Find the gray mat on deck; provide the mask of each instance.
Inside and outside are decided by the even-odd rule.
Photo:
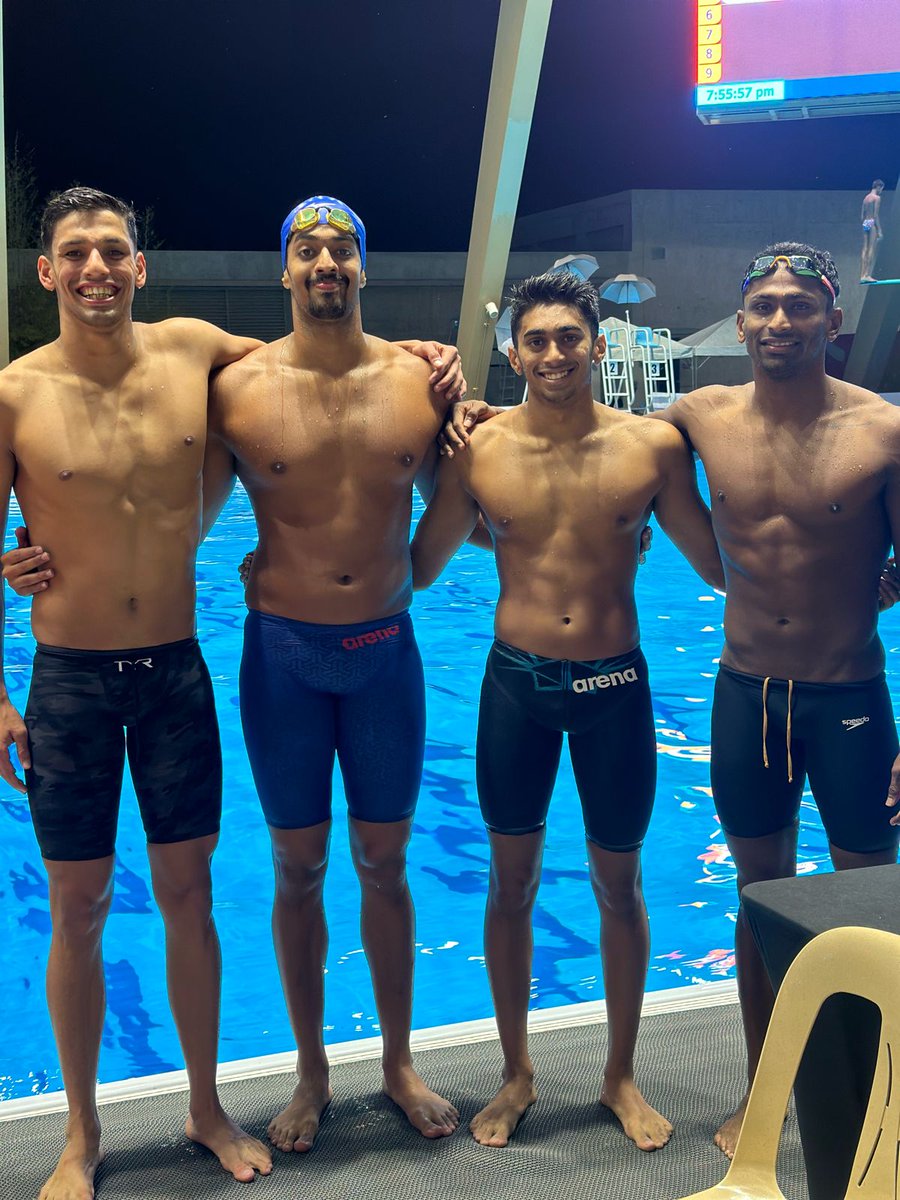
[[[394,1106],[381,1095],[378,1062],[339,1064],[333,1070],[334,1100],[324,1118],[315,1149],[304,1156],[274,1152],[274,1173],[252,1185],[255,1200],[405,1200],[474,1200],[477,1196],[501,1200],[669,1200],[715,1184],[724,1174],[728,1163],[711,1142],[716,1125],[741,1092],[742,1045],[735,1005],[644,1017],[639,1044],[638,1079],[646,1095],[676,1126],[675,1136],[663,1151],[645,1155],[626,1142],[614,1118],[596,1100],[606,1041],[605,1025],[533,1033],[531,1040],[540,1096],[507,1149],[488,1149],[475,1144],[464,1127],[495,1087],[501,1065],[496,1041],[417,1053],[416,1066],[431,1085],[454,1101],[462,1115],[461,1129],[453,1137],[429,1143],[410,1128]],[[224,1175],[213,1158],[181,1137],[185,1108],[184,1093],[116,1103],[102,1107],[106,1158],[97,1176],[97,1200],[151,1200],[156,1197],[237,1197],[243,1187]],[[61,1147],[64,1115],[56,1114],[0,1124],[0,1195],[6,1200],[34,1200]],[[221,1091],[226,1108],[245,1128],[264,1139],[267,1120],[288,1099],[291,1076],[279,1075],[226,1084]],[[791,1115],[783,1134],[780,1176],[788,1200],[805,1200],[806,1190],[795,1119]]]

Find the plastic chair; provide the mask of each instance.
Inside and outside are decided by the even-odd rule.
[[[875,1073],[845,1200],[897,1200],[900,1141],[900,1017],[897,1010],[900,997],[900,936],[868,928],[846,927],[825,932],[811,941],[797,956],[786,975],[777,998],[733,1161],[720,1184],[681,1199],[691,1200],[786,1200],[776,1182],[775,1165],[784,1116],[805,1045],[822,1004],[833,994],[842,992],[864,996],[881,1009],[881,1033]]]

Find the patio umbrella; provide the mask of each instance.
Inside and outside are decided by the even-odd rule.
[[[600,268],[595,256],[582,254],[570,254],[556,261],[550,269],[550,272],[565,271],[574,275],[579,279],[586,280]]]
[[[495,324],[495,337],[497,347],[501,354],[507,355],[508,347],[512,345],[511,320],[511,310],[508,306],[503,311]]]
[[[598,293],[601,299],[605,299],[617,304],[626,305],[626,323],[630,325],[630,314],[627,306],[631,304],[639,304],[645,300],[656,296],[655,284],[647,278],[631,274],[620,274],[607,280],[599,286]]]

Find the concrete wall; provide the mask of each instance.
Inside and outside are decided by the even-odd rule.
[[[546,247],[552,254],[560,238],[568,237],[571,251],[594,253],[600,264],[597,281],[621,272],[632,272],[654,280],[658,296],[633,310],[632,316],[644,324],[669,327],[679,337],[720,319],[739,306],[739,287],[745,266],[757,251],[776,240],[801,240],[830,250],[842,281],[841,305],[845,313],[845,331],[854,332],[865,290],[858,282],[861,239],[859,215],[862,191],[784,191],[636,190],[520,218],[516,223],[513,246]],[[630,242],[613,251],[591,245],[591,232],[607,214],[627,203],[630,208]],[[893,193],[884,193],[883,221],[890,222]],[[602,311],[622,315],[619,307],[610,305]]]
[[[647,276],[657,285],[657,297],[631,309],[634,322],[670,328],[678,338],[736,311],[740,299],[739,286],[747,261],[768,242],[792,238],[828,248],[834,255],[843,284],[840,302],[845,314],[844,332],[854,331],[865,291],[858,283],[860,241],[859,214],[861,191],[708,191],[634,190],[526,216],[516,222],[507,282],[544,270],[566,252],[593,252],[600,265],[596,282],[623,271]],[[237,331],[272,339],[288,329],[289,309],[281,284],[278,252],[202,252],[161,250],[147,253],[150,283],[141,314],[155,319],[181,310],[220,321]],[[362,305],[366,329],[389,340],[410,337],[453,339],[460,306],[466,257],[463,253],[378,254],[370,253]],[[744,358],[712,360],[704,367],[701,382],[736,382],[749,378],[749,362]],[[35,251],[11,252],[11,280],[33,278]],[[623,308],[601,301],[601,315],[623,315]],[[884,194],[884,221],[891,221],[892,193]]]

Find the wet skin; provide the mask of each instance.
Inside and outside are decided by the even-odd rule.
[[[408,606],[412,595],[409,535],[413,483],[430,494],[438,434],[449,400],[430,391],[428,368],[399,348],[362,332],[358,300],[364,277],[355,240],[330,227],[320,226],[290,239],[283,283],[292,295],[293,333],[220,374],[211,395],[210,441],[205,472],[206,521],[212,518],[227,496],[235,472],[247,488],[260,534],[245,593],[250,608],[312,624],[347,624],[394,615]],[[383,1089],[425,1138],[447,1137],[459,1123],[455,1107],[430,1089],[412,1068],[410,1049],[414,917],[404,866],[411,821],[376,823],[350,819],[351,853],[362,887],[362,931],[384,1038]],[[277,877],[273,929],[285,996],[298,1044],[298,1081],[291,1102],[270,1122],[269,1137],[279,1149],[309,1151],[331,1094],[322,1036],[324,963],[327,934],[322,894],[328,858],[330,820],[310,828],[270,829]]]
[[[709,583],[724,582],[707,512],[699,498],[683,438],[657,435],[662,426],[593,403],[589,369],[605,350],[576,308],[548,303],[526,311],[511,362],[528,379],[529,401],[472,431],[466,452],[441,461],[435,497],[420,522],[412,545],[415,586],[429,586],[482,515],[493,540],[501,586],[494,627],[498,638],[529,652],[556,659],[588,660],[618,656],[639,643],[633,590],[642,533],[651,510]],[[485,926],[486,957],[505,1061],[499,1091],[471,1122],[472,1135],[483,1145],[505,1146],[536,1095],[527,1043],[527,1015],[532,952],[531,915],[540,878],[544,830],[524,835],[491,834],[491,874]],[[600,1100],[617,1115],[627,1136],[643,1151],[663,1147],[671,1135],[672,1125],[646,1102],[634,1082],[633,1056],[649,952],[647,918],[640,884],[640,852],[614,853],[588,843],[592,885],[601,916],[601,952],[605,964],[610,1040]]]
[[[821,285],[781,268],[751,283],[737,317],[737,331],[753,362],[754,382],[742,387],[708,387],[684,397],[658,416],[676,426],[700,455],[709,481],[713,524],[722,555],[727,585],[723,664],[754,676],[838,684],[871,679],[884,667],[884,651],[877,632],[879,580],[889,549],[900,531],[900,411],[875,394],[824,375],[825,346],[836,337],[842,320]],[[738,979],[751,1082],[754,1075],[773,1002],[769,980],[740,910],[736,933]],[[763,838],[727,837],[741,889],[746,883],[792,875],[796,870],[796,826]],[[856,855],[831,844],[830,853],[837,870],[895,861],[894,850]],[[729,1157],[734,1154],[747,1096],[716,1134],[716,1142]],[[900,758],[893,767],[884,823],[899,823],[900,773]]]
[[[114,649],[153,645],[191,637],[194,627],[194,556],[200,533],[200,490],[209,371],[240,357],[259,343],[232,337],[200,321],[171,321],[149,326],[131,324],[131,302],[145,278],[145,264],[117,213],[100,211],[70,213],[56,224],[51,255],[39,258],[41,285],[58,296],[60,339],[16,361],[0,375],[0,467],[3,483],[3,520],[13,484],[35,542],[53,555],[54,585],[37,590],[31,626],[38,642],[79,649]],[[113,858],[72,862],[46,861],[53,928],[47,979],[48,1000],[69,1104],[65,1150],[41,1193],[42,1200],[89,1200],[101,1151],[95,1084],[104,1008],[101,933],[112,895]],[[225,1115],[216,1096],[215,1077],[220,963],[211,910],[209,863],[216,838],[149,847],[154,890],[166,925],[171,1004],[192,1082],[187,1134],[211,1149],[236,1179],[247,1180],[272,1168],[268,1150],[244,1133]],[[24,765],[29,765],[25,727],[3,690],[0,696],[0,726],[4,748],[15,742]],[[7,753],[0,755],[2,777],[21,791]]]

